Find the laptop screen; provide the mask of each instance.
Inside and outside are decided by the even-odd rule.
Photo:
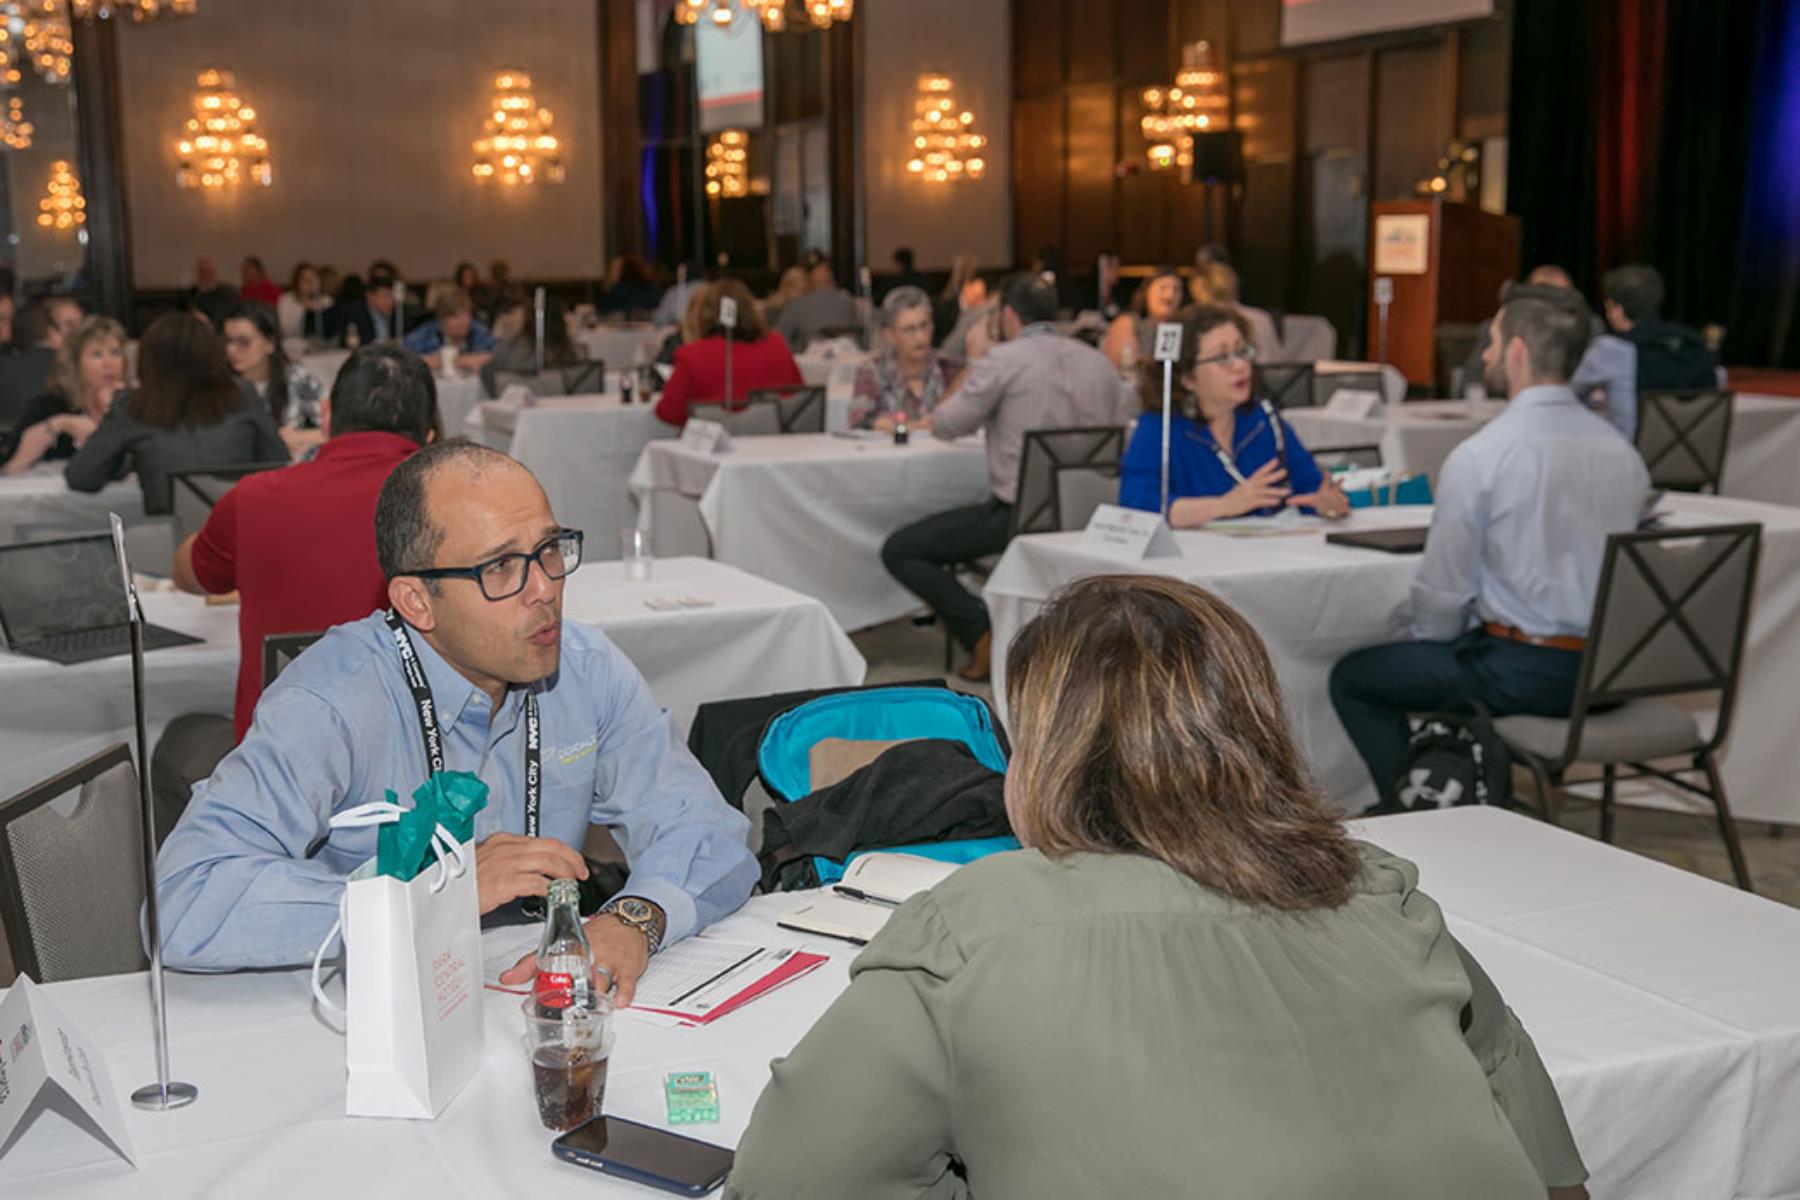
[[[11,644],[30,644],[55,636],[82,630],[126,624],[128,617],[122,582],[110,535],[0,547],[0,616]]]

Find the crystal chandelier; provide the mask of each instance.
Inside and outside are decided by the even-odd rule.
[[[740,15],[757,19],[768,32],[779,32],[790,29],[803,30],[808,28],[827,29],[837,22],[846,22],[852,18],[854,0],[676,0],[675,17],[679,24],[696,25],[704,18],[717,26],[728,26]]]
[[[181,16],[194,14],[197,10],[197,0],[70,0],[73,17],[84,20],[107,20],[116,14],[128,11],[134,21],[142,22],[156,19],[162,16]]]
[[[32,65],[46,81],[57,85],[69,81],[72,51],[72,20],[92,21],[105,20],[128,11],[134,21],[143,22],[165,16],[184,16],[196,13],[198,0],[0,0],[0,24],[7,26],[6,45],[0,52],[0,80],[10,85],[19,82],[16,60],[17,44],[20,40]]]
[[[19,66],[18,57],[20,39],[14,35],[8,15],[4,11],[0,11],[0,84],[10,87],[18,85],[22,80],[22,73]]]
[[[73,46],[68,11],[61,0],[27,0],[23,2],[8,5],[9,16],[16,12],[23,19],[22,32],[24,50],[33,67],[44,80],[53,84],[66,84],[70,77]]]
[[[471,172],[480,183],[496,180],[510,187],[535,183],[541,178],[550,183],[562,183],[565,177],[558,138],[551,132],[554,117],[549,109],[538,106],[533,95],[531,77],[523,70],[507,68],[496,74],[489,116],[483,126],[483,136],[473,141],[474,160]]]
[[[728,129],[720,132],[709,143],[706,150],[705,187],[708,196],[718,198],[739,198],[749,193],[747,159],[748,134],[743,129]]]
[[[265,188],[273,183],[268,143],[256,130],[257,113],[236,94],[232,72],[211,67],[198,73],[193,101],[194,116],[190,117],[176,147],[180,161],[176,178],[180,188],[214,190],[236,186],[247,179]]]
[[[973,114],[967,110],[959,110],[952,92],[953,84],[949,76],[929,72],[919,76],[912,130],[913,135],[912,154],[906,164],[906,171],[929,182],[940,183],[981,177],[986,165],[981,153],[986,144],[985,136],[972,132]]]
[[[66,160],[56,160],[52,165],[44,196],[39,201],[36,222],[42,228],[63,231],[79,228],[85,224],[85,200],[82,195],[79,181]]]
[[[15,95],[8,98],[4,117],[0,117],[0,143],[9,149],[28,149],[32,144],[34,125],[24,118],[22,99]]]
[[[1141,97],[1145,113],[1139,124],[1146,142],[1149,165],[1158,170],[1192,165],[1193,135],[1228,128],[1229,98],[1224,74],[1213,67],[1211,45],[1201,40],[1184,48],[1182,66],[1171,88],[1150,87],[1143,91]]]

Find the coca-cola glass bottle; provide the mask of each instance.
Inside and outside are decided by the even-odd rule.
[[[578,883],[572,879],[555,879],[550,882],[547,894],[547,915],[537,955],[533,994],[538,1015],[547,1018],[562,1016],[570,1010],[584,1011],[599,1008],[599,997],[590,950],[580,918]]]

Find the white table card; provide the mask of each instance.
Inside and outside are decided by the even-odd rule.
[[[1378,415],[1382,405],[1382,395],[1376,390],[1344,388],[1332,393],[1323,410],[1333,415],[1356,419],[1370,418]]]
[[[1178,556],[1180,550],[1169,527],[1159,514],[1106,504],[1096,507],[1082,537],[1082,549],[1098,554],[1134,561],[1145,559]]]
[[[684,446],[697,452],[711,454],[722,453],[730,448],[730,439],[725,427],[721,422],[690,418],[685,425],[680,439]]]
[[[0,1155],[4,1155],[45,1111],[56,1111],[136,1166],[126,1127],[125,1114],[99,1051],[27,976],[20,975],[0,1006]]]

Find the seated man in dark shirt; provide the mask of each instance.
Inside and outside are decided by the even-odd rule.
[[[178,546],[173,570],[177,586],[190,593],[239,593],[240,660],[233,722],[209,714],[179,717],[157,747],[154,765],[159,801],[169,818],[179,812],[193,783],[208,776],[216,762],[246,731],[262,687],[263,641],[272,634],[314,633],[367,615],[386,604],[386,581],[377,561],[373,531],[376,499],[392,469],[431,439],[436,417],[435,385],[420,358],[398,346],[359,348],[341,369],[321,412],[328,438],[311,461],[246,477],[217,502],[205,526]]]

